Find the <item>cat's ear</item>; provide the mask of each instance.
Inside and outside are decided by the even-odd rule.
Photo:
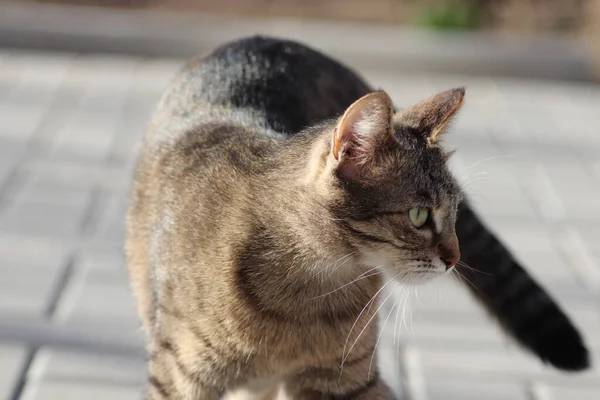
[[[379,147],[383,145],[389,140],[393,139],[392,130],[393,105],[389,96],[384,92],[373,92],[362,97],[351,105],[340,119],[333,133],[332,138],[331,154],[338,164],[338,172],[343,176],[349,178],[357,178],[361,168],[371,159]]]
[[[462,106],[465,93],[465,88],[462,87],[453,89],[437,94],[406,109],[399,111],[394,117],[394,122],[400,125],[407,126],[423,134],[430,145],[437,143],[452,118]]]

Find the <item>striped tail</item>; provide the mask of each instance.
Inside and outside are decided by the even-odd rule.
[[[486,228],[478,217],[467,204],[463,203],[460,208],[456,229],[461,246],[461,258],[471,269],[464,266],[456,266],[462,276],[472,284],[465,282],[471,292],[500,323],[507,332],[522,345],[536,354],[544,361],[562,370],[577,371],[587,369],[590,365],[589,355],[580,334],[565,314],[548,294],[523,268],[513,257],[504,245]]]

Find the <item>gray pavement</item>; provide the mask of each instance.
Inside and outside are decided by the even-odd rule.
[[[143,340],[128,287],[122,254],[123,218],[136,146],[160,93],[182,61],[178,60],[7,51],[0,51],[0,400],[139,399],[144,378]],[[600,131],[597,122],[600,106],[600,89],[580,84],[410,73],[398,74],[368,68],[361,70],[373,84],[388,90],[398,105],[411,103],[444,88],[467,85],[467,103],[448,136],[448,144],[458,150],[452,164],[480,211],[535,276],[556,297],[581,328],[593,352],[596,365],[600,360]],[[387,320],[380,345],[384,374],[408,400],[486,399],[579,400],[600,399],[600,370],[572,376],[551,370],[510,342],[473,302],[464,289],[449,278],[391,296],[382,313],[382,324]],[[407,292],[410,304],[405,311],[389,313],[393,304],[402,304]]]

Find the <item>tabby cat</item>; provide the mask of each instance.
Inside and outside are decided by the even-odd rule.
[[[389,280],[428,280],[457,267],[474,285],[472,292],[518,342],[558,368],[578,371],[588,366],[588,354],[579,334],[562,311],[473,213],[446,165],[449,155],[439,143],[449,122],[461,106],[465,92],[462,88],[446,91],[397,112],[386,92],[372,90],[359,76],[337,62],[296,42],[255,36],[232,42],[188,63],[167,90],[154,115],[139,157],[128,215],[126,251],[132,285],[149,339],[149,399],[216,399],[239,388],[265,397],[278,387],[288,398],[385,399],[393,397],[371,360],[378,331],[375,317],[380,304],[377,295]]]

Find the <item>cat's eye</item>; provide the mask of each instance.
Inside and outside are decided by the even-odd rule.
[[[412,223],[416,228],[420,228],[425,225],[428,219],[429,215],[429,209],[420,207],[416,207],[409,210],[409,217]]]

